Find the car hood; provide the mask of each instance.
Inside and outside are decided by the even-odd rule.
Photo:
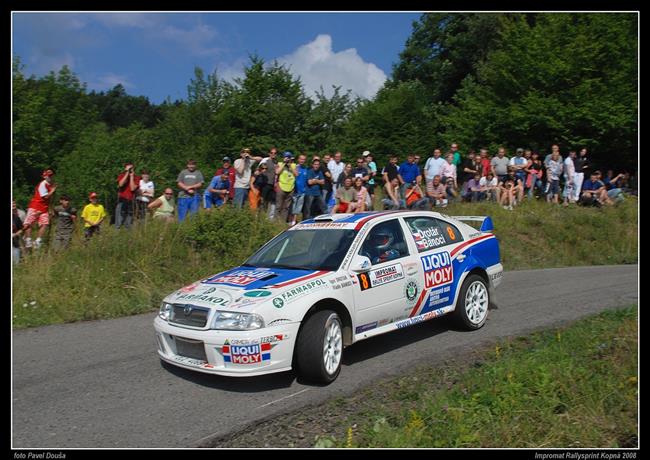
[[[267,268],[237,267],[230,270],[216,274],[182,288],[165,298],[165,302],[177,304],[187,304],[227,310],[239,310],[243,307],[252,307],[283,293],[292,288],[302,286],[331,272],[327,271]]]

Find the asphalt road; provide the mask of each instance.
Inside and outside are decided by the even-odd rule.
[[[436,363],[460,353],[467,353],[496,338],[524,334],[540,328],[555,326],[612,307],[625,306],[638,302],[638,265],[627,265],[517,271],[507,272],[494,297],[495,307],[483,329],[469,333],[450,329],[446,321],[434,320],[358,343],[345,350],[342,373],[332,385],[322,387],[300,384],[292,372],[240,379],[207,375],[183,370],[161,363],[157,356],[152,324],[154,313],[119,319],[43,327],[13,332],[12,443],[14,448],[137,447],[187,447],[208,446],[214,441],[257,421],[281,416],[285,413],[351,393],[384,377],[404,374],[413,366]]]

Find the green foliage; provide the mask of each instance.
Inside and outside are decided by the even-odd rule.
[[[578,322],[570,327],[541,332],[531,336],[501,341],[491,350],[477,355],[474,367],[464,369],[456,364],[420,370],[407,377],[387,383],[380,390],[379,398],[370,393],[353,418],[359,426],[354,437],[356,447],[395,447],[450,448],[454,447],[567,448],[637,447],[638,443],[638,346],[637,311],[635,307],[609,311]],[[338,447],[349,445],[349,433],[344,434],[346,423],[330,429],[340,433],[334,444]],[[418,398],[399,399],[406,389]]]

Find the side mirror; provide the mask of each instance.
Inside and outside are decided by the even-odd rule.
[[[350,266],[350,270],[357,273],[368,271],[371,267],[371,262],[369,258],[365,256],[357,255],[353,260]]]

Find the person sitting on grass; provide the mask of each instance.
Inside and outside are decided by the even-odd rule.
[[[367,205],[367,197],[368,193],[366,188],[364,186],[364,181],[362,177],[356,177],[354,183],[354,189],[356,193],[356,198],[355,213],[365,212]]]
[[[406,198],[406,205],[407,209],[416,209],[423,210],[428,208],[430,200],[426,197],[423,197],[422,191],[420,187],[416,182],[411,184],[407,185]]]
[[[384,209],[396,210],[400,209],[404,209],[406,206],[405,201],[401,199],[400,192],[400,183],[398,178],[394,177],[393,179],[385,183],[384,188],[387,197],[382,199],[381,201]]]
[[[590,179],[584,181],[580,203],[586,206],[600,206],[604,204],[608,205],[612,205],[615,203],[608,197],[607,190],[604,184],[600,179],[601,171],[595,171],[590,175]]]
[[[433,177],[432,182],[427,184],[427,195],[435,206],[438,207],[445,207],[448,205],[447,190],[445,186],[441,181],[440,174]]]
[[[487,201],[494,201],[498,203],[500,198],[499,193],[500,190],[498,180],[492,172],[488,172],[486,176],[481,177],[479,183],[481,188],[481,192],[485,195]]]
[[[335,199],[336,203],[332,210],[332,213],[341,213],[354,212],[357,206],[356,199],[356,195],[357,193],[352,186],[352,179],[348,176],[344,181],[343,186],[339,186],[337,189]]]

